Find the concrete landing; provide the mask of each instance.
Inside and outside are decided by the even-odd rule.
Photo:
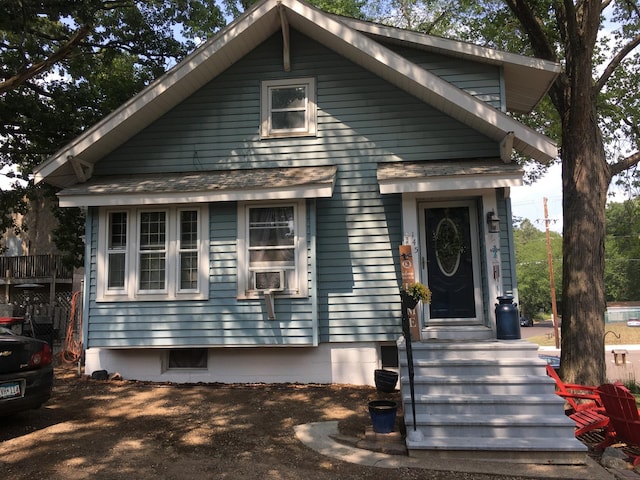
[[[388,454],[357,447],[358,439],[353,439],[355,445],[349,445],[347,439],[339,434],[337,421],[328,421],[295,426],[295,433],[298,440],[319,453],[328,457],[351,463],[381,468],[412,468],[439,471],[467,473],[478,473],[492,475],[514,476],[514,465],[507,462],[503,462],[472,460],[461,462],[455,462],[434,458],[427,461],[398,454]],[[617,478],[589,457],[584,465],[553,465],[517,464],[517,476],[549,480],[558,479],[614,480]],[[392,443],[396,440],[391,437],[386,437],[383,442]],[[369,437],[370,442],[375,440]]]

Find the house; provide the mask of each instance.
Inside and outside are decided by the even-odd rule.
[[[73,294],[79,287],[81,276],[63,262],[63,257],[57,249],[52,238],[52,232],[57,225],[57,221],[51,210],[51,200],[41,193],[35,193],[24,199],[30,207],[25,215],[14,213],[14,220],[21,230],[18,234],[12,229],[8,229],[2,237],[2,244],[5,248],[0,257],[0,326],[10,326],[19,333],[31,331],[32,327],[28,322],[24,325],[25,317],[38,325],[38,336],[42,331],[42,337],[50,341],[57,340],[61,331],[65,331],[70,314]]]
[[[399,245],[411,245],[414,278],[430,286],[434,301],[418,313],[418,340],[479,341],[496,338],[495,298],[516,289],[509,189],[522,183],[522,170],[513,160],[515,153],[544,162],[557,156],[555,143],[508,116],[506,112],[528,113],[546,93],[560,69],[557,64],[408,31],[326,14],[298,0],[263,0],[126,103],[64,147],[35,170],[36,180],[60,187],[60,206],[86,208],[86,288],[83,311],[87,374],[103,368],[133,379],[184,382],[302,382],[372,384],[374,369],[392,364],[401,330]]]

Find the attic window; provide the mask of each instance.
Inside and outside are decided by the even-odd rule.
[[[261,134],[263,138],[298,136],[311,136],[316,134],[316,113],[315,90],[315,78],[303,78],[301,79],[271,80],[262,82],[261,99]]]

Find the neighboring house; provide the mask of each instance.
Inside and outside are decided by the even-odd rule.
[[[640,319],[640,302],[636,301],[621,301],[619,302],[607,302],[607,308],[605,314],[605,323],[628,322],[638,322]]]
[[[15,223],[21,230],[18,234],[11,228],[3,234],[2,245],[6,248],[0,258],[0,317],[9,322],[11,317],[22,318],[26,315],[40,322],[50,325],[57,333],[66,326],[66,322],[69,316],[73,290],[79,288],[79,284],[74,286],[74,273],[73,268],[65,266],[52,238],[52,233],[58,223],[51,210],[51,201],[42,195],[33,193],[27,200],[29,208],[25,215],[14,214]]]
[[[513,160],[514,152],[546,163],[558,155],[554,143],[505,114],[509,112],[527,113],[540,101],[560,71],[557,64],[385,26],[326,14],[297,0],[267,0],[259,3],[123,106],[86,131],[36,169],[36,179],[60,187],[60,205],[87,208],[86,289],[84,307],[86,374],[99,369],[119,372],[126,378],[169,381],[373,383],[373,369],[392,364],[401,330],[399,245],[411,245],[414,276],[433,290],[433,303],[418,313],[420,340],[485,340],[495,338],[495,297],[516,290],[509,188],[521,184],[522,170]]]

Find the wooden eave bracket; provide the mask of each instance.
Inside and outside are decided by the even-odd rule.
[[[514,132],[508,132],[505,136],[500,143],[500,156],[501,160],[505,163],[510,163],[512,155],[513,148],[513,144],[515,136]]]
[[[91,178],[93,171],[93,164],[85,161],[77,157],[69,156],[68,159],[79,182],[85,182]]]
[[[290,45],[289,24],[286,17],[285,7],[281,3],[278,6],[283,39],[283,67],[285,72],[291,72],[290,49]]]

